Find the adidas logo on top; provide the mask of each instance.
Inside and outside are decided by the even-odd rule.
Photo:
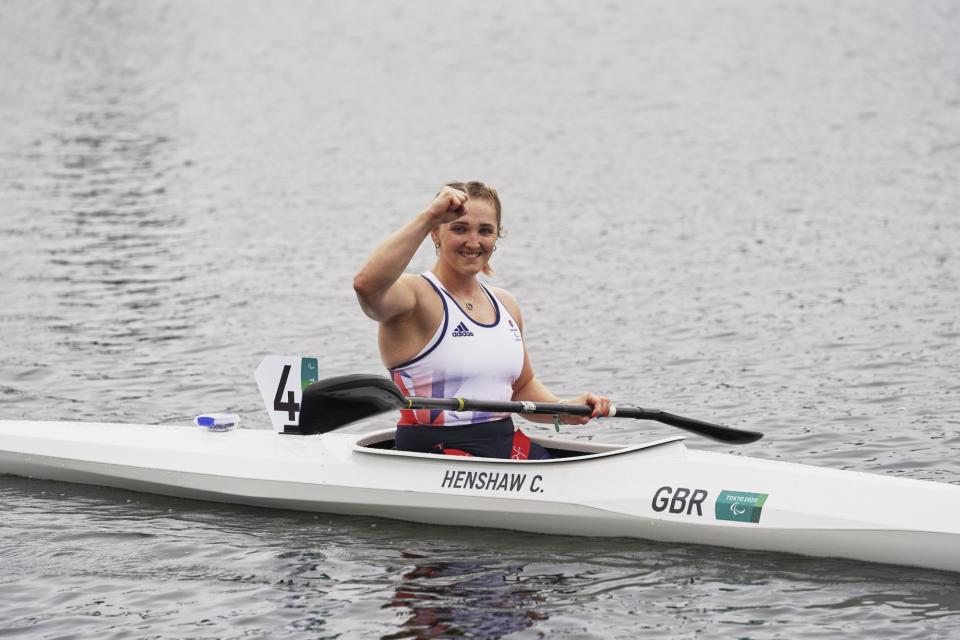
[[[455,328],[452,333],[452,337],[461,337],[472,336],[474,335],[463,322],[460,322]]]

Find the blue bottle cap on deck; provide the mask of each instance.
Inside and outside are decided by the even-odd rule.
[[[200,414],[194,419],[195,425],[207,428],[212,431],[226,431],[232,429],[238,425],[240,421],[240,417],[236,414],[220,413]]]

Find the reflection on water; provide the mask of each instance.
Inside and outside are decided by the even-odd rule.
[[[475,561],[451,562],[430,562],[427,558],[405,551],[404,557],[416,560],[415,567],[402,575],[403,584],[397,589],[393,599],[383,607],[396,607],[410,610],[410,617],[402,624],[404,631],[383,635],[383,639],[416,638],[420,640],[435,638],[466,637],[492,640],[532,626],[538,621],[546,620],[548,616],[536,608],[544,601],[544,597],[519,582],[518,577],[523,567],[503,567]]]

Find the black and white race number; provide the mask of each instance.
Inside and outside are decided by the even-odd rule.
[[[316,358],[310,357],[280,356],[266,356],[256,370],[255,377],[258,387],[274,428],[282,432],[286,426],[296,426],[298,422],[303,389],[318,378],[318,362]]]

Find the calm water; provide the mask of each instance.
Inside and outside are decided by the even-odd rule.
[[[583,389],[768,433],[740,454],[958,483],[960,472],[960,1],[930,1],[564,2],[248,2],[5,0],[0,33],[0,417],[180,423],[203,411],[236,411],[252,429],[267,426],[251,371],[269,353],[318,355],[323,375],[380,371],[373,324],[356,307],[349,281],[368,251],[450,179],[481,178],[500,188],[508,236],[495,256],[496,281],[521,299],[534,366],[556,392],[572,395]],[[946,638],[960,636],[960,577],[930,571],[635,541],[601,541],[412,525],[382,520],[264,511],[4,477],[0,483],[0,636],[33,638],[686,637]],[[633,442],[670,432],[663,427],[612,420],[577,431],[581,437]],[[411,268],[431,266],[427,247]],[[693,437],[690,446],[726,450]]]

